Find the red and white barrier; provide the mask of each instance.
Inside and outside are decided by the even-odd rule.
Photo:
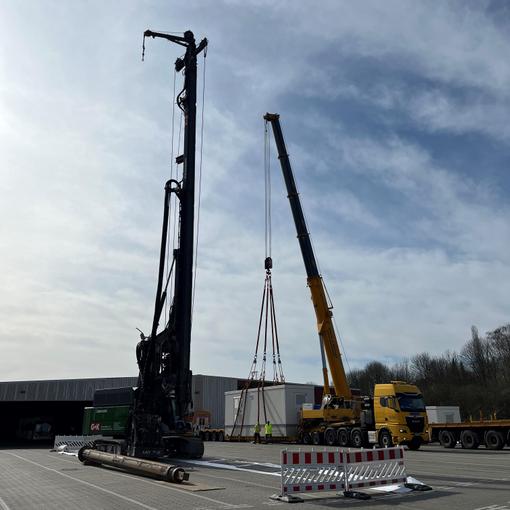
[[[296,451],[282,450],[281,455],[281,493],[273,498],[285,501],[295,501],[300,499],[295,496],[302,493],[333,491],[349,493],[358,488],[369,488],[385,485],[405,483],[406,475],[402,447],[375,450],[365,450],[353,452],[343,450],[329,451]]]
[[[282,469],[281,486],[281,497],[286,500],[295,499],[295,494],[303,492],[311,492],[336,491],[343,490],[345,478],[344,461],[345,453],[340,451],[326,452],[319,452],[289,451],[285,450],[281,452],[281,465]]]
[[[389,485],[402,484],[406,482],[406,473],[403,455],[404,451],[402,447],[368,450],[346,453],[345,474],[345,491],[352,491],[353,489],[377,487],[383,485]]]

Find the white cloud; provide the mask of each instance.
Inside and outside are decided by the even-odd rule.
[[[195,34],[210,38],[198,285],[192,351],[194,372],[246,376],[253,352],[263,279],[262,113],[279,109],[317,251],[352,366],[369,357],[381,359],[460,347],[474,322],[483,331],[508,320],[504,306],[508,292],[508,206],[479,172],[465,179],[431,156],[430,148],[397,135],[381,121],[381,132],[352,133],[341,112],[324,114],[318,99],[353,98],[409,118],[421,128],[459,133],[475,130],[482,119],[492,116],[484,129],[490,138],[507,131],[495,105],[506,102],[510,72],[507,36],[480,10],[454,3],[441,4],[433,17],[427,3],[325,3],[317,10],[312,3],[252,4],[231,2],[224,5],[177,5],[129,3],[122,16],[116,4],[66,7],[57,2],[52,20],[39,8],[7,8],[2,30],[11,46],[1,48],[0,153],[1,157],[0,258],[2,266],[0,306],[0,369],[4,379],[135,374],[136,326],[149,329],[155,290],[164,181],[169,177],[172,63],[180,50],[159,41],[148,41],[145,65],[138,62],[143,28],[182,29],[193,19]],[[286,196],[279,175],[274,182],[274,279],[283,356],[288,380],[320,380],[320,361],[314,317]],[[408,89],[388,90],[374,75],[372,88],[342,80],[329,66],[362,57],[436,83],[436,88],[408,100]],[[467,106],[437,92],[450,85],[474,87],[493,99]],[[384,239],[377,243],[355,242],[355,229]],[[390,192],[399,202],[391,205],[394,217],[380,212]],[[381,203],[374,203],[360,184],[371,183]]]

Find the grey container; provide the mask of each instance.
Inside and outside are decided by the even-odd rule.
[[[255,424],[259,421],[261,428],[261,436],[264,437],[264,426],[265,418],[271,422],[273,426],[272,434],[273,438],[293,438],[297,436],[299,417],[303,404],[314,402],[314,385],[283,384],[264,388],[264,395],[266,416],[264,412],[262,394],[257,388],[251,389],[246,392],[246,397],[241,400],[241,391],[230,391],[225,393],[225,435],[230,436],[253,437]],[[239,417],[235,429],[234,425],[240,405]],[[242,413],[244,412],[244,424],[241,430]]]

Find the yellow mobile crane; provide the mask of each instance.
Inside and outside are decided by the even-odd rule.
[[[264,120],[271,124],[276,144],[301,251],[307,275],[307,282],[316,316],[321,351],[324,389],[322,403],[319,409],[304,408],[301,412],[301,440],[306,443],[361,447],[375,442],[382,446],[391,446],[395,444],[406,444],[412,449],[418,449],[427,439],[427,423],[424,402],[419,390],[416,386],[399,381],[375,385],[373,397],[354,396],[349,385],[345,372],[333,324],[331,306],[329,305],[322,277],[319,272],[282,133],[278,114],[265,113]],[[329,380],[330,373],[335,391],[332,395]]]

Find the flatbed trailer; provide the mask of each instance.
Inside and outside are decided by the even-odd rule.
[[[207,428],[200,431],[198,435],[204,441],[217,441],[221,442],[226,440],[224,429],[211,428]]]
[[[489,420],[471,421],[455,423],[439,423],[429,424],[428,430],[431,442],[438,442],[445,448],[454,448],[459,441],[462,448],[467,449],[475,449],[483,443],[488,449],[495,450],[503,449],[505,445],[510,446],[510,419],[502,419],[500,420]]]
[[[226,434],[224,429],[218,428],[207,428],[200,431],[197,435],[205,442],[211,441],[218,442],[253,442],[255,436],[251,435],[247,435],[243,436],[235,435],[234,436]],[[299,443],[299,437],[279,436],[273,436],[270,441],[272,443]],[[265,444],[266,440],[263,432],[261,435],[261,442]]]

